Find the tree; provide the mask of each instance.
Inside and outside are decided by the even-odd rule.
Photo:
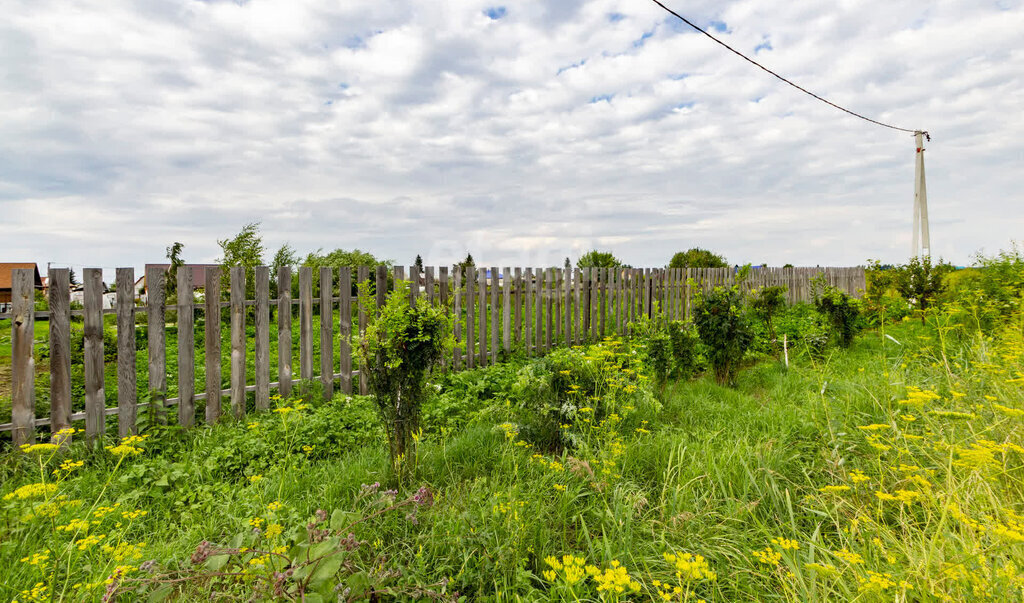
[[[705,346],[707,358],[713,369],[717,382],[724,385],[733,383],[736,374],[746,352],[754,341],[754,333],[747,318],[741,309],[743,305],[743,296],[737,285],[727,289],[718,287],[710,291],[698,291],[693,302],[693,321],[701,340]]]
[[[569,270],[572,266],[570,258],[567,256],[564,261],[564,267]]]
[[[184,247],[183,243],[175,241],[172,245],[166,248],[165,256],[170,262],[170,266],[165,281],[165,297],[169,298],[176,295],[177,274],[178,268],[184,264],[184,260],[181,256]]]
[[[684,252],[678,252],[670,259],[669,268],[722,268],[730,266],[723,256],[714,253],[708,250],[702,249],[698,247],[694,247]]]
[[[471,253],[467,252],[466,258],[461,262],[455,265],[455,271],[460,274],[464,273],[466,268],[471,267],[475,267],[475,263]]]
[[[319,296],[319,272],[321,267],[331,267],[335,273],[332,278],[334,292],[338,292],[336,270],[341,267],[348,267],[352,269],[352,277],[353,293],[356,293],[357,277],[357,269],[361,266],[371,267],[371,280],[373,279],[372,272],[372,267],[383,264],[389,268],[389,279],[393,261],[377,259],[373,254],[356,249],[350,251],[338,248],[324,255],[320,249],[308,254],[302,262],[302,266],[308,266],[312,268],[313,293],[314,297]],[[298,296],[298,281],[293,279],[293,295]]]
[[[582,268],[590,267],[605,268],[611,268],[621,266],[622,262],[615,257],[610,251],[606,252],[602,252],[595,249],[588,252],[582,256],[577,261],[577,267]]]
[[[924,314],[934,299],[944,290],[944,277],[955,269],[941,259],[933,265],[929,256],[918,257],[914,256],[906,265],[898,266],[893,279],[893,284],[901,296],[920,310],[922,323],[926,320]]]
[[[69,281],[71,286],[77,286],[81,284],[78,280],[73,268],[69,268]]]
[[[281,267],[295,267],[299,262],[299,257],[296,251],[286,242],[276,251],[272,260],[270,277],[272,294],[276,297],[280,294],[277,287],[277,275]]]
[[[417,274],[422,274],[424,271],[423,261],[420,255],[418,253],[414,262],[414,269]]]
[[[263,245],[259,222],[253,222],[245,225],[235,237],[217,241],[222,251],[223,256],[216,261],[226,268],[239,266],[245,268],[246,280],[246,298],[251,300],[254,295],[254,268],[263,264],[263,256],[265,249]],[[222,288],[225,294],[229,294],[230,282],[230,270],[224,270],[222,277]]]

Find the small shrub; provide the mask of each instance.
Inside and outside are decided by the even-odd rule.
[[[949,264],[941,261],[933,265],[929,256],[914,257],[905,265],[897,267],[893,283],[898,292],[921,313],[922,324],[924,324],[924,312],[929,308],[933,301],[945,289],[944,280],[947,274],[953,271],[953,267]]]
[[[409,303],[408,285],[396,282],[396,289],[389,294],[385,306],[377,311],[367,311],[370,320],[358,346],[361,371],[366,371],[370,391],[374,396],[387,433],[391,462],[397,478],[402,482],[408,471],[415,434],[418,429],[427,380],[433,368],[440,360],[449,343],[450,320],[443,308],[431,304],[420,296],[413,305]]]
[[[673,364],[672,371],[673,375],[679,378],[687,379],[699,372],[701,359],[699,348],[700,340],[692,324],[675,321],[668,326],[668,335],[670,339]]]
[[[851,345],[854,337],[860,329],[859,317],[860,311],[860,302],[846,293],[829,285],[824,285],[824,278],[813,279],[815,306],[817,310],[830,326],[839,346],[845,348]]]
[[[707,347],[707,356],[719,384],[732,384],[745,354],[753,342],[754,336],[750,323],[742,311],[743,297],[736,286],[728,289],[717,287],[709,292],[699,290],[694,299],[694,323],[701,340]]]
[[[770,342],[774,343],[777,338],[773,319],[785,308],[785,293],[787,289],[785,286],[769,286],[756,290],[751,297],[750,306],[755,315],[764,323],[768,331]]]

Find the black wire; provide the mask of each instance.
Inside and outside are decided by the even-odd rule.
[[[730,51],[782,81],[820,101],[851,115],[880,126],[903,132],[929,134],[920,130],[902,128],[875,120],[840,106],[796,84],[741,53],[674,11],[658,0],[651,0],[656,4],[697,31],[703,34]]]

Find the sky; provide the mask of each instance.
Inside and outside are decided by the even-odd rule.
[[[364,1],[7,0],[0,29],[0,260],[110,269],[164,261],[166,247],[180,240],[187,262],[213,262],[221,255],[217,242],[259,221],[268,258],[285,242],[300,252],[357,248],[408,266],[419,253],[427,265],[451,264],[471,252],[480,266],[556,266],[595,247],[635,266],[664,266],[675,252],[697,246],[712,249],[736,264],[859,266],[870,259],[901,263],[910,256],[915,147],[912,135],[863,122],[804,95],[722,48],[646,0]],[[667,4],[730,45],[821,96],[878,120],[932,133],[925,155],[933,256],[966,265],[976,252],[994,253],[1024,235],[1024,0],[948,0],[905,2],[886,0],[666,0]]]

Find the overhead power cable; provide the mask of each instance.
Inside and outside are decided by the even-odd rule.
[[[728,50],[789,85],[822,102],[853,116],[877,125],[899,131],[911,133],[922,132],[927,138],[927,132],[915,129],[907,129],[873,119],[843,107],[824,98],[806,89],[762,65],[733,48],[673,10],[658,0],[651,0],[656,4],[694,29],[708,37]]]

